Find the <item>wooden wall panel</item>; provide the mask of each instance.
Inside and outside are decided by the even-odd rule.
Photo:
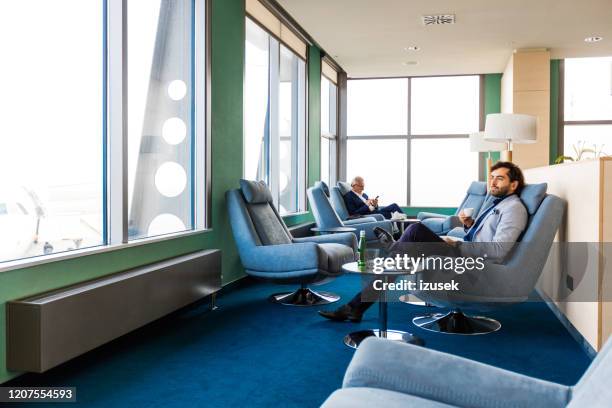
[[[514,91],[514,113],[519,113],[532,115],[538,117],[537,126],[537,142],[534,144],[515,144],[513,150],[513,161],[523,169],[545,166],[549,164],[550,104],[550,95],[549,91]]]
[[[546,91],[550,90],[550,52],[545,50],[539,51],[519,51],[514,54],[514,88],[514,92],[521,91]]]

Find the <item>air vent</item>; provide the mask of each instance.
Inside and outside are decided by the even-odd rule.
[[[426,15],[422,16],[422,21],[425,26],[432,25],[438,25],[455,24],[455,14],[441,14],[439,15]]]

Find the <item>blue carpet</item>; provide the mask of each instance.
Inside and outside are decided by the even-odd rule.
[[[77,386],[78,405],[93,407],[290,407],[318,407],[332,391],[341,386],[343,374],[354,352],[341,342],[345,334],[356,329],[376,327],[377,307],[370,308],[361,324],[328,322],[319,317],[315,308],[287,307],[266,302],[266,296],[286,288],[244,280],[218,298],[219,310],[209,312],[205,304],[182,310],[50,371],[41,375],[27,374],[5,385],[20,386]],[[485,336],[453,336],[427,332],[413,326],[410,320],[423,312],[421,308],[401,303],[389,303],[389,328],[414,332],[426,341],[426,347],[462,356],[542,379],[573,385],[589,365],[590,359],[559,322],[544,303],[530,302],[505,308],[486,314],[502,322],[502,330]],[[323,287],[349,299],[360,286],[356,276],[345,276]]]

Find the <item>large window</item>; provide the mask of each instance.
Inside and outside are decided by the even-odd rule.
[[[564,100],[562,104],[564,123],[562,130],[563,134],[563,155],[575,158],[589,158],[598,155],[607,155],[612,154],[612,56],[603,58],[593,58],[565,59],[564,64]]]
[[[129,20],[124,23],[122,0],[61,0],[57,1],[33,0],[28,2],[3,2],[0,6],[0,46],[2,50],[0,106],[2,117],[0,124],[0,201],[0,262],[110,244],[126,243],[130,240],[203,227],[203,206],[195,197],[195,179],[203,182],[204,160],[194,160],[196,149],[203,149],[203,126],[195,120],[197,110],[205,118],[204,101],[195,97],[205,95],[203,81],[195,92],[195,56],[205,53],[203,43],[195,42],[195,30],[203,31],[204,1],[180,0],[127,0]],[[122,32],[127,34],[129,55],[124,50]]]
[[[194,85],[192,80],[194,68],[192,53],[194,38],[192,24],[194,3],[189,0],[170,1],[166,0],[128,0],[128,102],[128,133],[129,233],[130,239],[188,230],[194,227],[193,157],[194,137],[193,117]]]
[[[306,62],[247,17],[246,22],[244,116],[245,139],[244,144],[244,177],[253,180],[264,180],[271,189],[275,203],[281,214],[294,213],[305,209],[306,145],[305,131],[306,127]]]
[[[321,173],[321,180],[330,185],[336,184],[337,174],[337,122],[338,112],[337,99],[338,89],[336,85],[324,76],[321,79]]]
[[[478,154],[470,152],[468,134],[479,130],[480,119],[480,76],[455,76],[449,77],[401,78],[350,80],[347,88],[348,102],[347,178],[351,178],[359,174],[365,178],[367,191],[380,197],[383,204],[395,202],[401,205],[445,207],[458,205],[471,181],[478,179]]]

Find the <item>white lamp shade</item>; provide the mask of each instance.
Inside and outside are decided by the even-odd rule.
[[[469,135],[470,145],[470,152],[498,152],[506,150],[506,144],[504,143],[488,141],[484,139],[485,132],[477,132]]]
[[[508,114],[500,113],[498,114],[488,114],[486,119],[485,130],[485,135],[484,139],[488,141],[505,142],[510,142],[518,144],[527,143],[535,143],[537,138],[537,117],[523,114]]]

